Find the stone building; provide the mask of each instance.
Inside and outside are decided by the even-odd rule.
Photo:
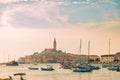
[[[117,52],[114,57],[114,61],[115,63],[119,63],[120,65],[120,52]]]
[[[99,63],[100,59],[101,58],[97,55],[89,55],[89,62],[94,63]]]
[[[88,62],[88,56],[86,55],[80,55],[69,53],[64,52],[61,50],[57,50],[57,43],[55,38],[54,37],[53,46],[52,48],[47,48],[49,49],[45,48],[42,52],[39,52],[41,53],[35,52],[31,55],[28,55],[24,57],[24,62],[29,64],[30,63],[34,64],[35,63],[53,63],[68,62],[81,62],[85,63]],[[92,59],[94,63],[99,57],[100,56],[95,55],[90,55],[89,58],[91,61]]]
[[[33,63],[32,55],[28,55],[26,56],[25,57],[25,63],[29,64],[32,63]]]
[[[101,61],[100,59],[101,63],[113,63],[114,61],[114,56],[116,55],[112,54],[107,54],[109,55],[101,55]]]
[[[19,65],[20,64],[24,64],[25,62],[25,58],[24,57],[20,57],[18,60]]]

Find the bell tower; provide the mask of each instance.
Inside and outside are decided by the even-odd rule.
[[[54,49],[56,50],[57,45],[56,40],[54,37],[53,48]]]

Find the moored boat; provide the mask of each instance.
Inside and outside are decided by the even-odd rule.
[[[102,68],[106,68],[111,67],[113,66],[109,64],[102,64]]]
[[[118,67],[117,65],[117,70],[115,71],[120,72],[120,64]]]
[[[61,67],[59,68],[67,69],[71,69],[71,64],[70,63],[66,63],[62,62],[60,65]]]
[[[49,65],[48,64],[46,68],[41,67],[41,70],[44,71],[53,71],[55,69],[51,66]]]
[[[71,69],[71,66],[67,65],[66,66],[62,66],[63,69]]]
[[[101,68],[99,66],[91,65],[88,66],[93,70],[99,70]]]
[[[39,70],[39,68],[37,67],[28,67],[29,70]]]
[[[72,71],[75,72],[93,72],[91,71],[93,70],[88,67],[78,67],[80,68],[76,68]]]
[[[117,70],[118,66],[110,66],[112,67],[108,67],[108,70]]]
[[[10,61],[12,62],[6,63],[6,66],[18,66],[18,62],[14,61]]]

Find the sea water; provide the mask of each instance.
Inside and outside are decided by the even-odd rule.
[[[35,65],[31,64],[21,64],[18,66],[12,66],[0,65],[0,78],[9,78],[7,77],[12,76],[12,78],[15,80],[20,80],[19,78],[21,77],[17,76],[13,76],[14,75],[12,74],[19,73],[26,73],[26,76],[23,77],[27,80],[119,80],[120,72],[114,71],[110,71],[106,68],[102,68],[99,70],[95,70],[91,72],[87,73],[89,72],[81,73],[83,72],[73,72],[73,70],[66,69],[62,69],[60,68],[60,64],[39,64]],[[40,67],[41,68],[42,67],[46,67],[48,65],[52,65],[55,70],[53,71],[41,71]],[[38,70],[29,70],[28,67],[37,67],[40,69]]]

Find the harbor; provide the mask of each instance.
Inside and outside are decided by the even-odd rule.
[[[14,79],[12,80],[19,80],[19,76],[13,76],[13,74],[18,73],[27,73],[25,74],[27,75],[23,76],[25,80],[118,80],[117,78],[119,77],[120,73],[120,72],[115,71],[111,71],[106,68],[102,68],[102,67],[100,64],[101,69],[92,71],[93,72],[86,72],[88,73],[80,72],[73,72],[73,70],[69,69],[64,69],[60,68],[62,69],[58,68],[60,67],[60,64],[59,63],[53,64],[45,63],[47,64],[43,63],[45,64],[32,65],[34,64],[20,64],[20,65],[16,67],[17,66],[6,66],[4,65],[0,66],[1,70],[0,71],[2,75],[0,75],[0,78],[6,78],[10,76]],[[42,67],[46,67],[48,65],[52,65],[55,70],[53,71],[42,71],[40,68]],[[28,67],[31,66],[35,66],[39,68],[40,69],[38,70],[29,70]]]
[[[0,80],[119,80],[120,74],[120,35],[119,37],[120,31],[120,0],[0,0]]]

